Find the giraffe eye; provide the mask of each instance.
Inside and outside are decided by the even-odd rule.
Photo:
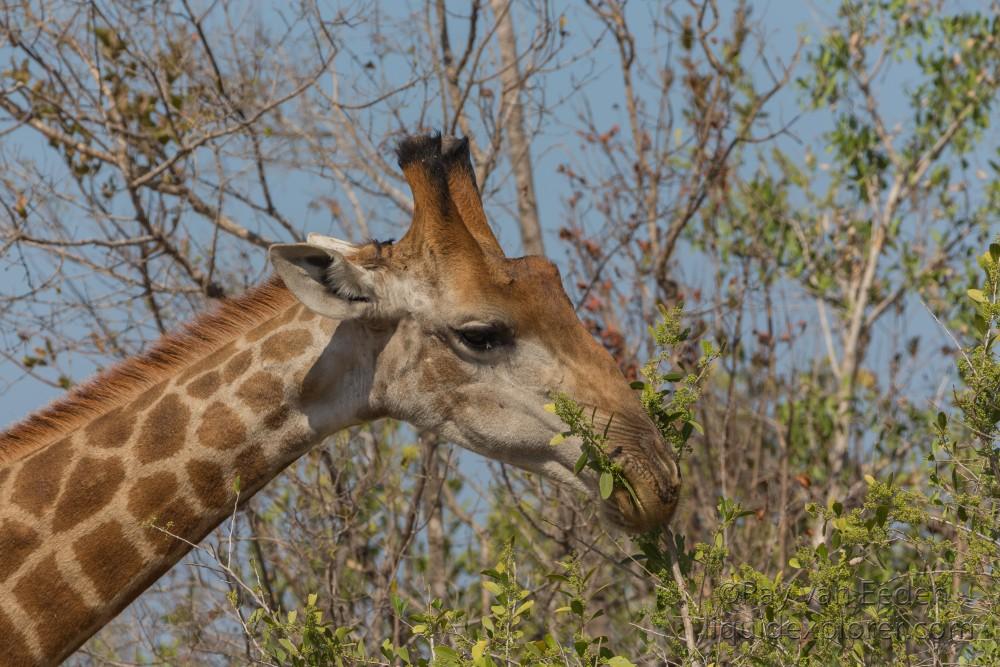
[[[469,349],[478,352],[486,352],[511,343],[512,339],[511,332],[505,326],[496,324],[474,324],[456,330],[456,335],[463,345]]]

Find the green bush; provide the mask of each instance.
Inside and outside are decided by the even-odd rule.
[[[958,411],[950,418],[943,411],[932,417],[937,437],[926,463],[928,486],[909,489],[893,479],[867,477],[863,503],[851,510],[836,500],[807,508],[825,529],[815,545],[800,545],[788,562],[769,572],[736,559],[727,547],[726,532],[754,515],[729,498],[718,499],[718,527],[709,542],[688,544],[683,535],[656,532],[637,537],[638,552],[624,559],[646,576],[655,593],[614,624],[629,635],[609,637],[590,630],[606,612],[599,595],[617,582],[596,580],[575,555],[552,563],[547,573],[519,574],[517,539],[506,542],[494,567],[481,571],[479,584],[491,596],[487,615],[478,615],[435,599],[424,610],[413,610],[397,596],[392,603],[405,628],[399,641],[385,638],[380,655],[367,655],[355,628],[328,626],[312,594],[303,610],[284,613],[255,610],[248,619],[248,630],[259,636],[263,652],[277,664],[302,665],[388,664],[489,667],[496,665],[577,665],[622,667],[651,663],[664,648],[677,662],[708,665],[913,664],[914,656],[956,664],[985,664],[1000,661],[997,614],[1000,591],[994,572],[1000,564],[996,435],[1000,421],[1000,362],[997,358],[995,326],[1000,318],[1000,246],[995,244],[979,259],[985,275],[981,287],[968,291],[980,338],[965,348],[958,364],[966,387],[955,394]],[[644,372],[642,403],[681,456],[694,426],[691,408],[703,390],[716,349],[706,345],[695,374],[661,372],[672,348],[684,342],[679,310],[663,310],[663,320],[651,330],[660,351]],[[560,396],[552,408],[567,422],[567,434],[579,435],[585,443],[578,470],[589,467],[619,483],[618,472],[603,452],[604,434],[597,431],[583,409]],[[561,603],[548,618],[539,615],[532,592],[550,586]]]

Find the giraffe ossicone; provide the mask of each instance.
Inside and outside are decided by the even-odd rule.
[[[0,665],[56,665],[89,638],[229,515],[235,501],[249,498],[303,453],[344,427],[384,417],[404,420],[487,457],[550,477],[591,497],[607,522],[633,532],[663,525],[672,517],[681,481],[676,462],[608,352],[584,329],[563,289],[557,268],[542,257],[507,258],[487,222],[465,141],[425,136],[403,139],[398,148],[399,164],[414,196],[412,225],[398,242],[353,244],[314,234],[304,243],[276,245],[269,251],[277,276],[159,342],[151,351],[111,369],[0,436]],[[627,477],[636,497],[619,488],[603,501],[595,475],[573,473],[581,444],[573,438],[550,444],[565,426],[544,408],[553,392],[565,393],[590,409],[607,426],[609,455]]]

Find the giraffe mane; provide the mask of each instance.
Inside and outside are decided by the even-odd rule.
[[[137,395],[218,349],[238,335],[282,312],[294,303],[295,299],[276,275],[265,282],[236,297],[222,301],[219,305],[176,330],[161,337],[149,350],[118,363],[70,391],[64,396],[0,433],[0,465],[18,460]]]

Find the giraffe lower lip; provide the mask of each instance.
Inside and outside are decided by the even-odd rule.
[[[666,501],[662,499],[658,487],[646,485],[634,485],[635,498],[630,492],[623,488],[616,488],[607,502],[616,510],[624,526],[631,532],[645,532],[667,526],[672,518],[676,507],[677,492],[675,488],[671,487]]]

